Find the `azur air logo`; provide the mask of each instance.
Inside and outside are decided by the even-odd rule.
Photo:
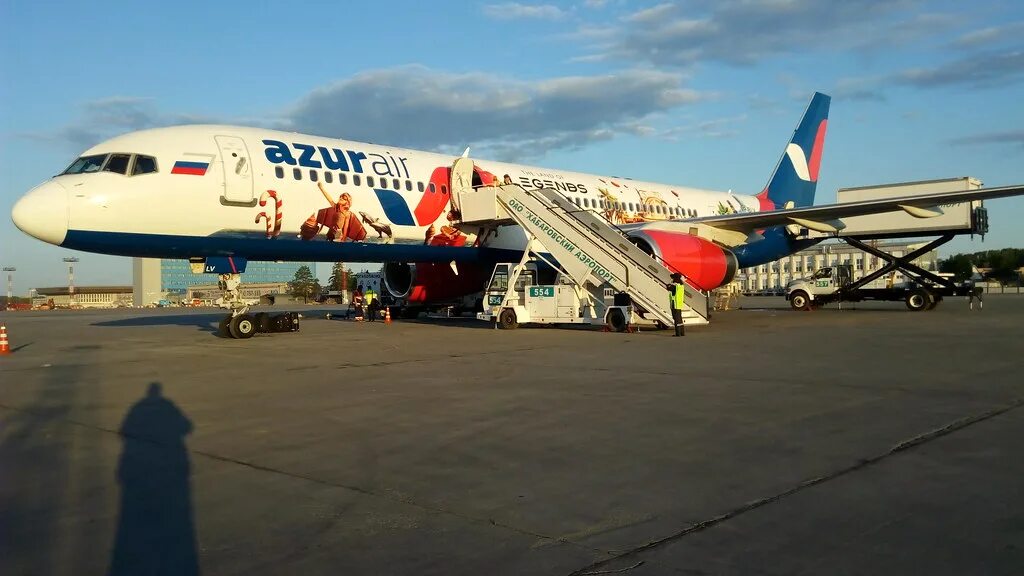
[[[265,157],[270,163],[309,168],[349,172],[357,174],[371,174],[383,177],[411,179],[407,164],[408,158],[385,153],[374,153],[297,143],[288,144],[278,140],[264,139]],[[389,189],[374,189],[386,217],[392,224],[408,226],[426,226],[436,221],[444,211],[449,202],[449,168],[439,167],[434,170],[430,178],[432,186],[428,186],[415,209],[411,210],[405,197],[397,191]]]

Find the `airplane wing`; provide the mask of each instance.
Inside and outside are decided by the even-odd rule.
[[[1024,185],[1009,186],[898,197],[777,210],[763,212],[732,214],[693,219],[677,223],[682,227],[691,223],[699,223],[729,231],[747,234],[770,227],[784,225],[797,225],[821,232],[833,233],[845,228],[840,218],[902,211],[919,218],[925,218],[942,215],[941,206],[973,201],[1024,195]],[[666,223],[660,223],[659,228],[664,228]]]

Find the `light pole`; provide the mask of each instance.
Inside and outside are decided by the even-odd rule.
[[[68,274],[69,296],[69,306],[73,306],[75,301],[74,282],[74,263],[80,262],[77,257],[66,257],[62,260],[68,264]]]
[[[12,303],[13,296],[13,292],[12,288],[13,284],[13,274],[16,270],[16,267],[3,267],[3,271],[7,273],[7,306],[10,307]]]

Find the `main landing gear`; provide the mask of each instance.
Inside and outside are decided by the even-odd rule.
[[[218,328],[219,336],[240,339],[247,339],[258,333],[287,332],[295,332],[299,330],[299,317],[297,313],[289,312],[272,315],[264,312],[249,314],[250,307],[258,304],[260,300],[244,299],[240,290],[241,278],[240,274],[221,274],[218,278],[218,285],[226,294],[222,297],[217,299],[216,303],[219,307],[228,309],[231,313],[220,321]]]

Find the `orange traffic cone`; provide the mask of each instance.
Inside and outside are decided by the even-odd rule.
[[[386,307],[385,310],[385,315],[384,322],[389,325],[392,321],[390,313],[390,307]]]
[[[5,325],[0,325],[0,355],[5,355],[10,354],[10,348],[7,334]]]

